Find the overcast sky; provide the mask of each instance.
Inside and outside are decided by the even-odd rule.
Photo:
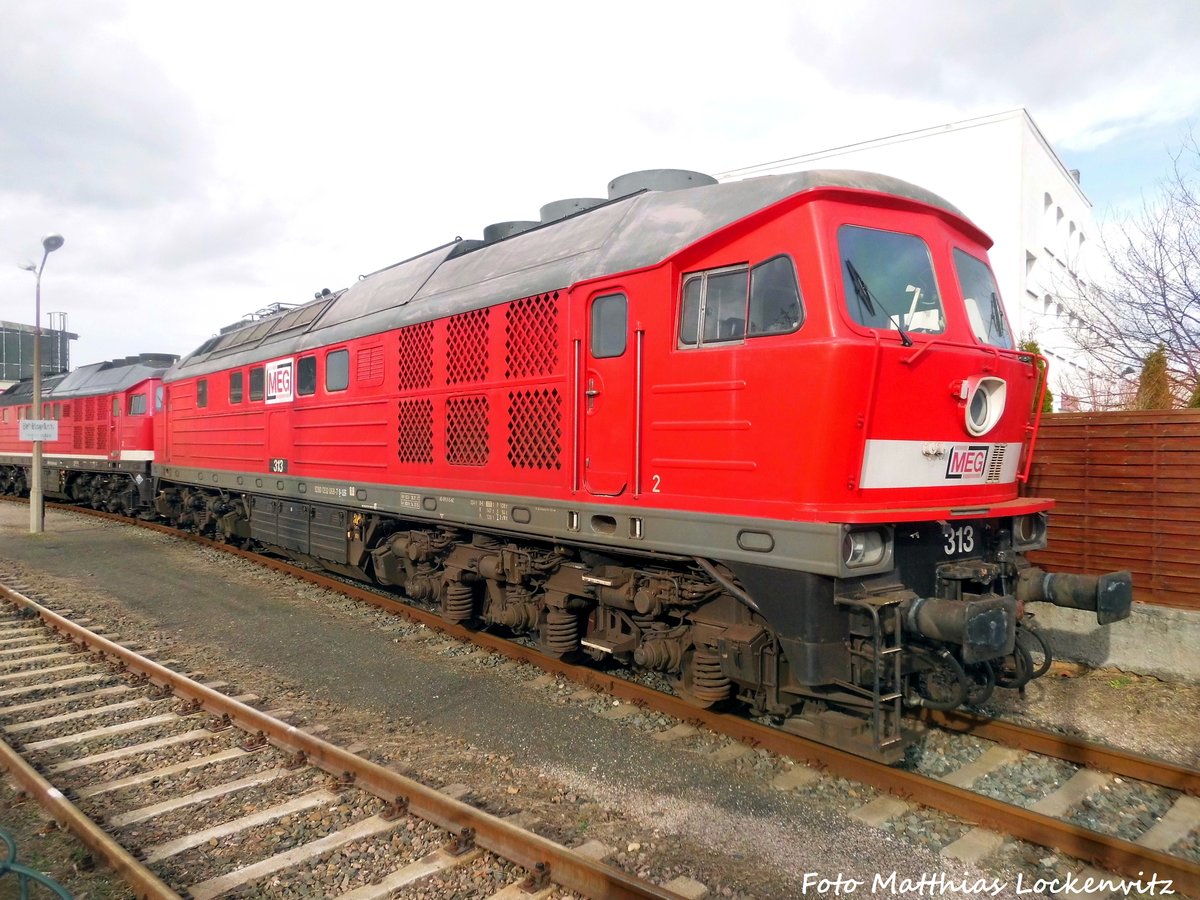
[[[31,322],[34,278],[17,264],[41,258],[41,235],[58,230],[67,241],[49,260],[43,280],[43,311],[67,311],[74,365],[145,351],[187,353],[219,328],[273,302],[295,303],[458,236],[477,237],[489,222],[537,218],[540,205],[564,197],[601,196],[614,175],[645,168],[680,167],[712,173],[1025,106],[1069,168],[1079,168],[1099,220],[1152,190],[1200,109],[1200,20],[1195,0],[1159,0],[1155,3],[1070,0],[755,2],[450,3],[162,2],[4,0],[0,25],[0,320]]]

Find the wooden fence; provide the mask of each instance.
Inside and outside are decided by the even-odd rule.
[[[1047,570],[1095,573],[1125,569],[1133,572],[1135,600],[1200,611],[1200,410],[1162,411],[1052,414],[1043,419],[1030,480],[1023,494],[1055,498],[1057,505],[1050,513],[1049,548],[1032,556],[1033,561]]]

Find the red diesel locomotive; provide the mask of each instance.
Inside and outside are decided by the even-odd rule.
[[[508,629],[555,655],[575,654],[668,673],[682,695],[701,705],[735,699],[801,733],[887,761],[899,760],[906,742],[900,714],[905,704],[948,708],[983,699],[995,683],[1017,687],[1049,665],[1049,649],[1025,622],[1024,603],[1041,600],[1094,611],[1102,624],[1128,616],[1132,598],[1128,572],[1094,577],[1048,574],[1027,564],[1023,553],[1044,546],[1048,500],[1019,497],[1037,428],[1041,360],[1016,348],[985,254],[991,241],[946,201],[911,184],[866,172],[818,171],[720,184],[697,173],[657,169],[621,177],[609,185],[609,200],[562,200],[542,208],[542,221],[491,225],[481,241],[455,241],[360,279],[349,288],[221,333],[164,374],[165,408],[155,418],[156,514],[232,541],[262,544],[401,591],[453,621]]]
[[[0,494],[28,494],[31,443],[19,440],[21,419],[58,420],[58,440],[43,442],[44,488],[45,495],[129,515],[148,507],[154,496],[151,467],[154,457],[153,411],[156,400],[161,410],[161,374],[179,357],[159,354],[146,354],[80,367],[69,374],[55,374],[43,379],[43,400],[40,415],[32,409],[32,381],[21,382],[0,395]]]

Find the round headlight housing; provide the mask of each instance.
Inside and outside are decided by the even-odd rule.
[[[964,384],[965,400],[965,427],[972,436],[982,436],[991,430],[999,421],[1004,411],[1007,389],[1004,379],[990,377],[973,377]]]
[[[886,539],[880,531],[873,529],[863,529],[846,532],[843,538],[842,547],[843,560],[847,568],[858,568],[878,565],[884,560],[886,552]]]
[[[1046,542],[1047,516],[1043,513],[1033,513],[1014,517],[1012,526],[1014,545],[1019,548],[1038,547],[1044,546]]]

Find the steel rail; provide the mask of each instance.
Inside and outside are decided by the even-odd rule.
[[[457,835],[467,835],[477,845],[534,873],[541,873],[560,886],[600,900],[624,898],[652,898],[656,900],[678,900],[679,894],[578,854],[561,845],[498,818],[278,720],[143,657],[76,624],[13,589],[0,584],[0,595],[17,605],[32,610],[57,631],[119,661],[131,671],[145,674],[151,683],[170,689],[175,696],[198,700],[202,707],[217,716],[228,715],[233,724],[253,734],[259,731],[272,745],[293,752],[303,752],[308,762],[336,775],[351,773],[354,784],[386,800],[395,800],[419,817]],[[88,830],[89,840],[96,840],[107,858],[114,850]],[[48,785],[38,795],[63,799],[57,790]],[[177,897],[173,892],[154,896]]]
[[[107,861],[119,877],[133,889],[139,900],[181,900],[181,895],[170,888],[104,831],[42,776],[9,744],[0,739],[0,767],[9,774],[58,822],[63,825],[92,852]]]
[[[1040,754],[1193,795],[1200,796],[1200,771],[1175,763],[1111,747],[1071,735],[1057,733],[1012,722],[994,719],[966,711],[946,712],[923,710],[921,716],[924,721],[949,731],[970,734],[1018,749]]]
[[[1015,806],[915,773],[859,757],[844,751],[726,713],[698,708],[678,698],[598,670],[584,669],[547,656],[530,647],[447,622],[437,614],[291,564],[149,522],[138,524],[218,549],[222,549],[313,584],[406,617],[433,630],[475,644],[636,704],[710,729],[756,747],[762,747],[780,755],[805,762],[834,775],[844,777],[1035,844],[1058,850],[1109,870],[1138,879],[1151,872],[1173,881],[1176,890],[1200,897],[1200,864]],[[100,512],[99,516],[130,524],[129,518]]]

